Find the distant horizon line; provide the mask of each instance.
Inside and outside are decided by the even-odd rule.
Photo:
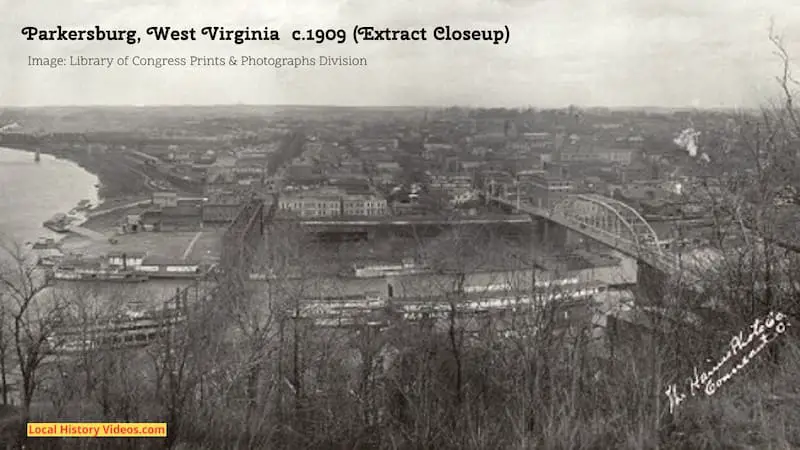
[[[533,109],[538,110],[564,110],[572,107],[583,110],[639,111],[644,110],[679,111],[748,111],[759,110],[761,107],[727,107],[719,106],[715,107],[677,106],[584,106],[573,104],[558,107],[529,105],[521,106],[454,105],[344,105],[322,104],[257,104],[235,103],[197,104],[186,103],[186,104],[73,104],[33,105],[29,106],[17,105],[0,105],[0,110],[19,109],[100,109],[133,108],[141,109],[152,108],[212,108],[216,107],[265,108],[328,108],[351,109],[434,109],[441,110],[453,108],[462,109],[494,109],[517,110]]]

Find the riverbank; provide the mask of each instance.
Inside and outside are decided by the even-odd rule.
[[[69,161],[77,165],[98,178],[100,184],[97,186],[99,203],[103,208],[136,201],[149,196],[152,192],[152,188],[147,184],[147,179],[121,155],[106,151],[98,151],[94,152],[81,149],[59,150],[51,148],[44,144],[0,143],[2,147],[31,153],[31,159],[37,150],[42,154]]]
[[[42,223],[52,218],[56,213],[85,212],[85,206],[98,204],[99,200],[96,185],[100,184],[98,177],[71,161],[44,155],[39,162],[35,162],[32,153],[2,146],[0,150],[0,226],[0,241],[23,245],[43,237],[58,238],[60,234],[44,227]]]

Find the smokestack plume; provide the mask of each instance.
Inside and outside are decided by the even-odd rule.
[[[698,152],[697,138],[699,137],[700,133],[692,128],[687,128],[680,133],[674,140],[673,142],[677,145],[683,149],[692,157],[696,157]]]

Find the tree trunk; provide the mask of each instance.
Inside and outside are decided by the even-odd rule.
[[[451,305],[451,309],[449,329],[449,334],[451,349],[456,367],[455,380],[456,404],[460,406],[462,403],[463,390],[462,371],[463,371],[459,339],[457,335],[456,324],[456,309],[455,305]]]
[[[6,359],[5,342],[1,343],[2,347],[0,350],[0,375],[2,378],[2,399],[3,405],[8,405],[8,387],[7,374]]]

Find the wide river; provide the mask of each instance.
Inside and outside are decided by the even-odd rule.
[[[57,235],[42,226],[43,222],[59,212],[67,213],[82,199],[88,199],[95,205],[98,199],[95,185],[99,182],[96,176],[69,161],[57,159],[49,155],[41,155],[40,163],[35,162],[33,153],[8,149],[0,147],[0,239],[7,243],[12,242],[23,244],[44,236],[51,237]]]
[[[95,205],[98,199],[96,185],[99,181],[97,177],[69,161],[57,159],[48,155],[42,155],[40,163],[35,162],[33,153],[0,148],[0,240],[22,244],[35,241],[38,237],[54,237],[59,236],[41,226],[43,222],[59,212],[68,212],[81,200],[88,199]],[[362,279],[345,282],[341,280],[327,280],[335,286],[323,282],[317,295],[354,295],[369,291],[382,291],[385,295],[388,284],[392,284],[395,295],[411,295],[411,291],[423,289],[434,280],[429,276],[402,276],[391,279]],[[188,283],[184,282],[161,282],[142,285],[125,285],[126,289],[141,291],[141,295],[131,295],[132,302],[139,297],[150,300],[165,299],[174,294],[176,287]],[[497,283],[499,278],[517,278],[521,275],[502,271],[497,272],[474,274],[465,282],[469,285],[482,286]],[[582,275],[591,279],[603,279],[612,275],[591,272]],[[522,277],[527,280],[532,277],[528,274]],[[0,250],[0,261],[5,256]],[[113,285],[117,290],[120,285]]]

